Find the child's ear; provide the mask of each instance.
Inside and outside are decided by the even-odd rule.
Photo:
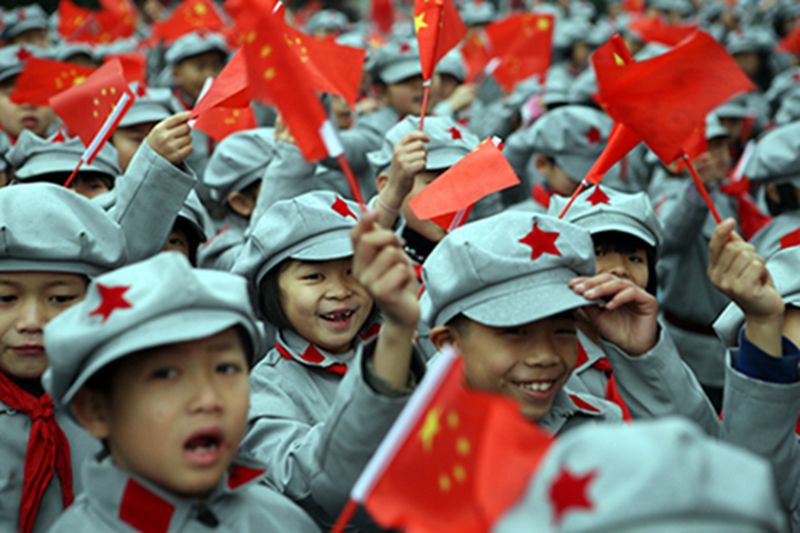
[[[537,172],[543,177],[547,178],[551,171],[553,165],[544,154],[535,154],[534,164]]]
[[[243,193],[240,191],[234,191],[228,195],[227,200],[229,205],[234,212],[245,218],[249,218],[255,209],[256,201],[248,195]]]
[[[446,325],[433,327],[429,334],[429,338],[434,345],[437,351],[441,351],[447,345],[458,348],[458,342],[453,328]]]
[[[777,187],[773,184],[766,186],[766,195],[769,200],[776,204],[780,204],[781,200]]]
[[[71,407],[75,416],[82,427],[95,438],[100,439],[104,439],[108,437],[109,433],[109,418],[108,399],[106,395],[100,392],[83,388],[76,395],[71,403]]]
[[[381,172],[376,179],[376,185],[377,191],[379,194],[388,182],[389,178],[389,174],[386,172]]]

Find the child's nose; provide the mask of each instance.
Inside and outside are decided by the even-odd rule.
[[[219,384],[214,381],[211,377],[204,376],[199,378],[194,382],[195,390],[189,409],[193,412],[201,412],[208,413],[221,412],[223,407],[222,396],[222,392],[219,387]]]
[[[17,329],[21,332],[27,333],[36,332],[41,332],[45,322],[45,314],[43,305],[36,299],[32,299],[24,300],[17,323]]]

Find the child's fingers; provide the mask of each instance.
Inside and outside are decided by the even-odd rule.
[[[648,300],[654,300],[654,297],[638,287],[631,285],[617,292],[611,300],[606,305],[607,310],[612,311],[626,305],[633,303],[638,304],[649,303]]]
[[[735,222],[732,218],[728,218],[718,225],[713,234],[709,244],[709,264],[713,266],[716,264],[723,249],[728,242],[731,234],[735,226]]]
[[[425,132],[417,131],[413,131],[408,134],[401,139],[401,144],[409,144],[417,141],[425,143],[429,142],[430,140],[429,136]]]
[[[360,241],[365,233],[371,231],[378,217],[378,213],[377,210],[369,210],[364,212],[351,231],[351,239],[353,243],[353,247],[356,255],[358,255]]]
[[[389,303],[402,297],[402,292],[408,284],[410,280],[410,273],[408,268],[404,264],[397,263],[388,270],[374,283],[373,288],[376,300],[386,303]]]
[[[611,280],[617,280],[618,278],[608,273],[604,273],[589,277],[583,277],[575,278],[569,282],[569,287],[579,294],[583,294],[588,291]]]
[[[359,282],[366,287],[370,287],[377,282],[390,270],[397,264],[403,264],[406,262],[405,255],[400,248],[393,246],[388,246],[382,248],[373,258],[368,267],[361,272],[359,278]]]
[[[744,250],[746,243],[736,242],[731,242],[724,247],[716,263],[716,268],[718,275],[723,276],[730,275],[731,270],[731,266],[736,259]]]
[[[191,111],[184,111],[175,114],[163,120],[160,124],[163,128],[167,129],[171,129],[181,124],[187,123],[191,115]]]

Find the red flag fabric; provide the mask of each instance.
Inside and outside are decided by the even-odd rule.
[[[168,19],[154,25],[154,33],[156,37],[161,39],[168,45],[185,34],[200,30],[219,32],[224,28],[225,24],[216,7],[210,0],[184,0],[172,13]]]
[[[777,44],[778,48],[787,52],[795,54],[800,54],[800,23],[797,23],[792,31]]]
[[[70,0],[60,0],[58,8],[58,24],[57,29],[58,33],[68,41],[72,40],[74,34],[88,22],[93,13],[91,10],[78,6]]]
[[[592,166],[583,180],[593,184],[599,184],[606,173],[619,161],[641,142],[643,141],[638,135],[623,124],[616,122],[610,134],[606,147]]]
[[[422,69],[423,79],[430,80],[433,76],[435,67],[444,55],[460,43],[466,34],[467,30],[452,0],[415,0],[414,7],[414,26],[418,44]]]
[[[394,5],[394,0],[372,0],[370,10],[370,17],[374,27],[378,29],[381,34],[386,35],[390,33],[395,20]]]
[[[674,46],[695,32],[699,27],[695,24],[664,24],[659,16],[652,17],[637,17],[631,20],[629,24],[629,29],[635,32],[646,42],[655,42],[663,44],[667,46]]]
[[[104,64],[114,60],[118,60],[122,67],[125,79],[130,83],[136,83],[146,84],[146,57],[143,53],[131,52],[107,56],[104,60]]]
[[[249,106],[242,108],[237,108],[217,107],[206,111],[199,115],[194,125],[194,127],[206,133],[213,139],[218,142],[222,141],[227,136],[238,131],[256,128],[257,124],[252,110]]]
[[[49,98],[62,91],[82,83],[93,73],[95,69],[78,65],[73,63],[30,57],[26,62],[24,67],[17,80],[14,91],[11,95],[11,100],[18,104],[26,103],[36,106],[47,106]]]
[[[104,65],[89,76],[84,83],[59,93],[50,99],[50,104],[53,109],[62,119],[71,132],[78,136],[84,145],[88,147],[123,94],[133,97],[123,73],[123,69],[119,61],[112,61]]]
[[[645,4],[644,0],[623,0],[622,4],[622,8],[625,12],[635,14],[640,14],[644,12],[645,8]]]
[[[471,152],[431,183],[410,202],[410,206],[420,220],[430,219],[447,231],[456,213],[471,206],[485,196],[520,183],[519,179],[502,153],[491,139],[486,139]]]
[[[272,102],[278,109],[305,159],[309,161],[316,161],[325,157],[339,155],[341,151],[335,132],[315,92],[310,75],[301,59],[289,46],[284,37],[286,25],[279,14],[273,14],[272,9],[259,0],[251,0],[251,16],[244,16],[239,19],[239,27],[245,42],[243,49],[247,65],[248,75],[255,98]]]
[[[720,44],[705,32],[696,32],[690,39],[663,55],[627,66],[616,80],[605,80],[599,90],[602,97],[605,110],[615,121],[620,122],[637,134],[660,158],[665,164],[669,164],[683,153],[683,144],[697,126],[703,123],[708,113],[736,94],[755,90],[752,83]]]
[[[521,416],[518,405],[509,399],[468,389],[465,384],[462,357],[451,355],[440,361],[442,375],[435,375],[434,389],[422,402],[409,404],[408,417],[402,415],[396,424],[405,426],[402,432],[391,431],[387,440],[399,434],[399,446],[372,486],[367,488],[361,500],[362,480],[374,471],[370,464],[354,489],[353,497],[364,505],[380,526],[413,532],[485,532],[517,500],[528,485],[531,473],[537,468],[553,441],[551,436]]]
[[[466,82],[471,82],[479,76],[491,59],[489,44],[483,32],[475,32],[463,44],[460,51],[464,61],[467,71]]]
[[[538,74],[543,81],[551,64],[552,52],[552,40],[554,24],[554,17],[550,14],[516,14],[486,26],[485,31],[491,43],[491,56],[500,60],[499,65],[493,73],[496,80],[507,93],[511,92],[517,83]]]
[[[252,94],[249,85],[247,66],[244,54],[240,48],[235,54],[213,82],[207,93],[202,97],[193,110],[191,118],[196,118],[207,111],[216,108],[243,108],[248,107],[252,98]]]

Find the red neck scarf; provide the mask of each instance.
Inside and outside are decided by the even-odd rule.
[[[0,400],[9,407],[30,417],[32,421],[25,457],[22,497],[20,504],[19,530],[26,533],[32,531],[40,503],[53,475],[57,472],[61,485],[63,504],[65,508],[71,504],[74,498],[72,487],[72,471],[69,444],[63,432],[55,420],[52,399],[47,393],[38,398],[21,389],[0,371]]]

